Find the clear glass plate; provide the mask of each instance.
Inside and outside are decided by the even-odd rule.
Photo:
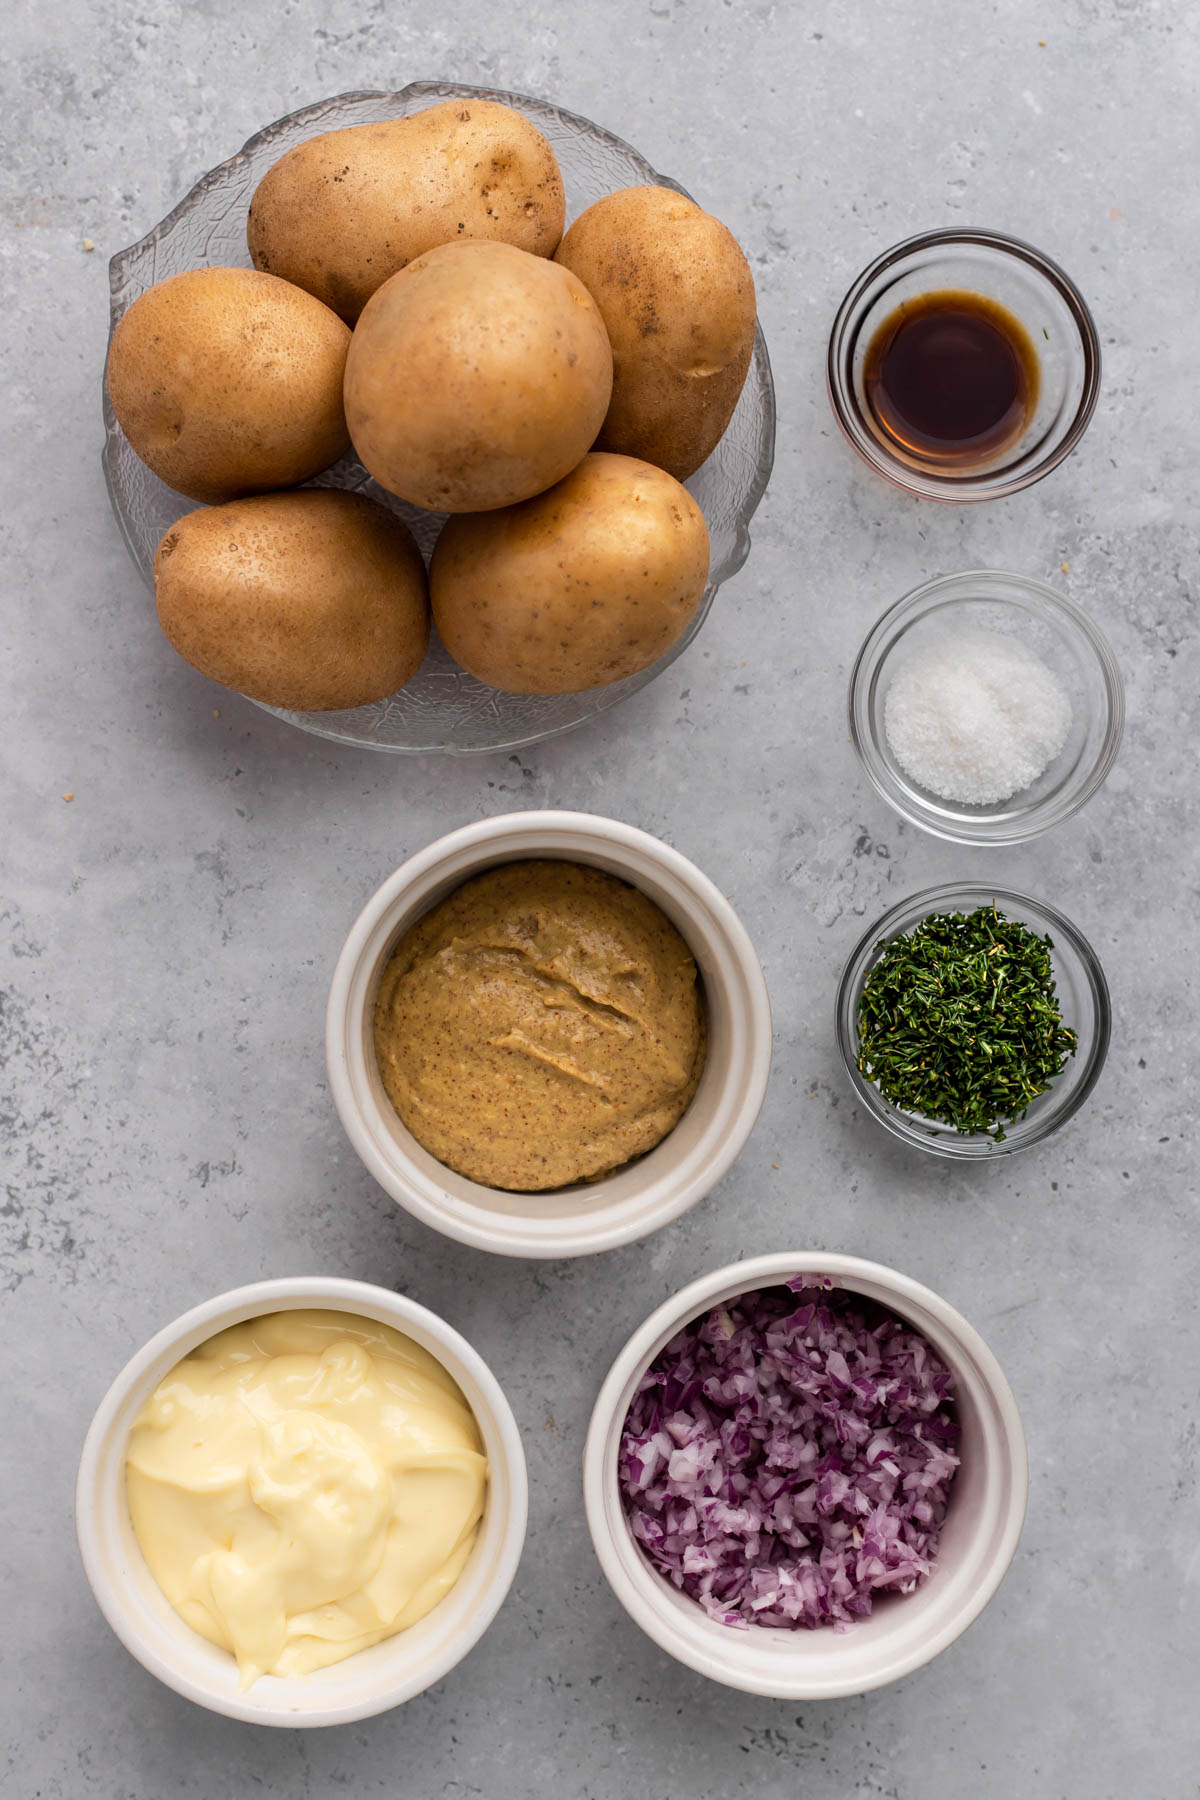
[[[748,523],[767,485],[774,454],[775,399],[767,348],[759,329],[748,377],[733,418],[719,446],[687,485],[705,515],[711,542],[710,576],[704,597],[684,636],[657,662],[635,675],[604,688],[553,696],[509,695],[490,688],[459,668],[435,639],[419,674],[401,692],[369,706],[337,712],[303,713],[266,708],[309,733],[394,753],[477,753],[512,749],[569,730],[646,685],[682,652],[700,629],[720,585],[742,567],[750,548]],[[111,329],[141,292],[171,274],[202,265],[249,266],[244,229],[251,195],[268,168],[286,151],[319,132],[406,116],[444,99],[477,97],[504,102],[529,116],[552,144],[563,172],[569,221],[603,195],[621,187],[650,183],[687,191],[655,170],[635,150],[599,126],[534,98],[490,89],[421,82],[394,93],[347,93],[292,113],[252,137],[240,152],[207,174],[157,227],[111,260]],[[117,424],[104,391],[106,438],[103,463],[110,499],[130,554],[149,587],[157,544],[170,524],[196,504],[165,486],[136,457]],[[379,488],[352,456],[308,483],[364,491],[406,519],[427,558],[443,517],[420,511]]]

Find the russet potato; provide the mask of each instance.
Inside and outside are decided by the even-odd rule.
[[[716,446],[732,417],[747,374],[753,349],[756,313],[753,277],[741,249],[726,227],[678,192],[652,185],[619,190],[595,202],[569,227],[555,258],[580,278],[594,298],[606,326],[614,355],[614,391],[597,447],[651,461],[682,480],[696,471]]]
[[[311,292],[353,325],[373,291],[415,258],[440,245],[463,238],[503,240],[539,257],[552,257],[564,227],[564,197],[561,173],[549,142],[525,116],[503,104],[474,98],[450,100],[404,118],[337,130],[314,137],[286,153],[265,175],[251,202],[246,238],[255,267],[282,276]]]
[[[421,555],[407,527],[384,507],[357,494],[313,488],[240,500],[186,514],[165,533],[154,560],[155,592],[160,625],[175,649],[203,674],[251,698],[294,711],[327,710],[365,705],[395,692],[417,672],[428,646],[429,618],[426,575]]]
[[[388,491],[433,511],[474,512],[511,505],[546,489],[575,467],[591,447],[608,407],[612,377],[612,354],[599,312],[583,284],[565,268],[502,242],[468,241],[444,246],[418,258],[389,280],[368,302],[353,335],[345,372],[345,415],[356,452],[372,476]]]
[[[342,399],[343,372],[351,334],[341,319],[308,293],[275,276],[239,268],[211,267],[182,272],[154,285],[132,303],[115,328],[109,351],[106,381],[113,410],[134,451],[162,481],[190,498],[213,503],[301,483],[328,467],[349,449]]]
[[[494,687],[513,693],[546,694],[577,691],[611,683],[637,672],[665,653],[683,633],[704,594],[709,566],[709,539],[702,513],[686,489],[662,469],[628,457],[594,452],[552,489],[506,510],[450,518],[442,530],[430,565],[431,595],[436,625],[448,650],[469,672]]]

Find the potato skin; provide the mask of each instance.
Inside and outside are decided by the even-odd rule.
[[[353,325],[373,291],[412,260],[439,245],[463,238],[502,240],[541,257],[551,257],[561,238],[565,216],[563,182],[553,150],[541,132],[518,111],[496,102],[465,98],[442,103],[405,118],[324,133],[289,150],[265,175],[251,202],[246,236],[254,267],[278,274],[308,290]]]
[[[134,301],[116,326],[109,349],[106,380],[114,412],[135,453],[167,485],[193,499],[216,502],[301,483],[328,467],[349,449],[341,388],[350,335],[345,324],[310,295],[275,277],[240,268],[209,267],[183,272],[156,284]]]
[[[208,677],[251,698],[291,710],[314,711],[361,706],[393,693],[415,675],[426,653],[430,630],[426,575],[421,555],[407,527],[386,509],[360,495],[335,490],[313,489],[255,497],[193,512],[173,524],[160,542],[154,564],[156,605],[162,630],[179,654]]]
[[[611,350],[598,310],[583,285],[567,270],[505,243],[466,241],[436,248],[390,279],[368,302],[353,336],[345,373],[345,411],[355,450],[380,485],[411,502],[434,511],[473,512],[514,504],[552,485],[576,466],[590,448],[608,407],[612,376]]]
[[[448,650],[468,671],[490,685],[511,693],[552,694],[603,686],[637,672],[665,653],[684,631],[704,593],[709,565],[709,539],[703,516],[688,491],[663,470],[632,458],[595,452],[551,490],[505,511],[450,518],[442,530],[432,558],[430,577],[434,620]]]
[[[753,349],[756,313],[753,277],[739,245],[724,225],[674,190],[643,185],[620,190],[597,201],[571,225],[556,253],[556,260],[578,276],[592,294],[604,320],[614,354],[614,392],[597,447],[651,461],[682,480],[694,473],[712,452],[727,427],[744,384]]]

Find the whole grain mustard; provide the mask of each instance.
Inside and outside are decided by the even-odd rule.
[[[538,859],[500,865],[465,883],[404,934],[383,973],[374,1012],[374,1048],[384,1088],[405,1126],[432,1156],[459,1173],[488,1186],[513,1191],[545,1190],[599,1177],[655,1147],[677,1123],[696,1091],[705,1060],[706,1021],[695,961],[682,937],[656,904],[630,884],[591,866]]]

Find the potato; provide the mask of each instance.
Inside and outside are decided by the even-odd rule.
[[[346,416],[355,450],[380,485],[411,502],[435,511],[472,512],[510,505],[548,488],[576,466],[591,446],[608,407],[612,376],[611,352],[601,319],[585,287],[565,269],[505,243],[473,241],[445,245],[410,263],[370,299],[354,332],[345,372]]]
[[[548,259],[558,245],[564,222],[564,192],[558,164],[548,141],[525,116],[495,101],[451,100],[405,118],[327,132],[289,150],[265,175],[251,202],[246,236],[253,264],[306,288],[353,325],[369,297],[383,282],[426,251],[460,238],[497,239]]]
[[[334,463],[349,447],[342,400],[342,381],[350,334],[343,321],[313,297],[279,278],[240,268],[209,267],[183,272],[156,284],[134,301],[117,325],[108,351],[107,382],[113,410],[134,451],[161,480],[192,499],[216,502],[301,483]]]
[[[753,278],[743,253],[727,228],[675,190],[641,185],[613,192],[587,209],[567,231],[555,259],[578,276],[592,294],[608,331],[614,358],[614,392],[597,447],[651,461],[683,481],[700,467],[720,440],[735,409],[752,357],[756,317]]]
[[[426,574],[420,553],[406,526],[386,509],[360,495],[335,490],[313,489],[241,500],[187,514],[166,531],[155,556],[155,594],[160,625],[175,649],[200,672],[248,697],[291,710],[314,711],[360,706],[394,693],[417,672],[428,646],[429,620]]]
[[[451,518],[442,529],[431,564],[431,592],[435,621],[447,649],[467,670],[486,683],[509,692],[547,694],[576,691],[615,682],[642,669],[664,654],[684,631],[704,593],[709,563],[708,533],[701,512],[685,488],[661,469],[624,456],[594,452],[557,486],[531,500],[502,511]]]

